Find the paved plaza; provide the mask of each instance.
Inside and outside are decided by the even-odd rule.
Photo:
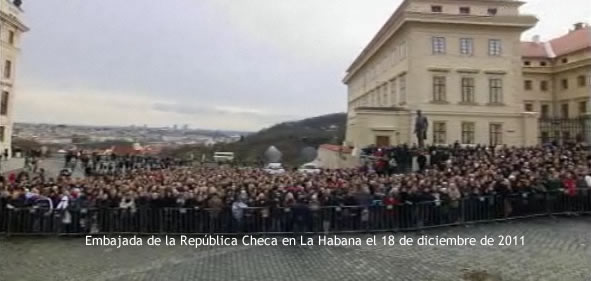
[[[439,281],[454,280],[482,281],[491,280],[514,281],[591,281],[591,217],[578,218],[542,219],[430,230],[422,233],[405,233],[410,237],[418,238],[422,235],[452,237],[459,236],[481,238],[485,235],[495,237],[499,235],[525,236],[525,246],[500,247],[420,246],[355,246],[337,247],[305,246],[283,247],[260,247],[240,246],[193,248],[185,246],[167,247],[152,247],[148,246],[117,249],[113,248],[85,246],[83,238],[0,238],[0,280],[77,280],[129,281],[134,280],[202,280],[206,281],[223,280],[368,280],[402,280]],[[369,235],[357,235],[365,239]]]
[[[48,177],[55,178],[60,172],[64,167],[65,162],[63,157],[54,157],[50,158],[44,158],[40,159],[41,161],[40,168],[42,168],[46,171],[45,175]],[[13,158],[6,161],[2,161],[0,164],[0,173],[4,174],[8,174],[12,172],[17,173],[24,170],[24,158]],[[73,171],[73,176],[79,178],[85,177],[82,169],[79,165],[78,168]]]

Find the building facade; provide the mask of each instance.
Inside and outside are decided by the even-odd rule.
[[[457,141],[463,144],[502,144],[522,146],[536,144],[538,140],[538,113],[524,110],[521,34],[537,24],[537,17],[520,14],[519,8],[524,2],[509,0],[405,0],[349,68],[343,81],[348,87],[348,113],[346,145],[360,147],[372,144],[383,145],[412,144],[417,142],[414,132],[414,124],[417,110],[421,110],[429,119],[426,144],[449,144]]]
[[[589,122],[591,110],[591,27],[583,23],[577,23],[567,34],[545,42],[540,40],[537,36],[531,41],[521,43],[523,62],[523,88],[524,110],[530,112],[538,112],[541,117],[540,136],[543,141],[556,139],[575,140],[584,138],[582,127],[586,127],[587,134],[589,134]],[[568,126],[560,125],[565,122]]]
[[[13,120],[14,112],[13,108],[15,93],[15,75],[17,66],[17,62],[20,52],[20,40],[24,32],[29,31],[22,21],[22,17],[21,0],[0,0],[0,75],[0,153],[3,159],[5,155],[12,156],[12,138]]]

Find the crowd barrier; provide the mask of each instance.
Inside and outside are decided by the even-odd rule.
[[[240,212],[232,212],[231,208],[221,209],[173,208],[157,209],[143,208],[133,209],[112,209],[102,208],[53,210],[38,208],[14,209],[0,209],[0,235],[69,235],[98,234],[176,234],[278,233],[329,233],[420,230],[426,228],[508,220],[531,217],[573,214],[578,215],[591,214],[591,189],[578,189],[574,195],[562,192],[512,194],[505,196],[474,196],[455,201],[439,201],[415,203],[406,203],[389,206],[376,205],[368,206],[332,206],[322,207],[296,206],[289,208],[245,208]]]

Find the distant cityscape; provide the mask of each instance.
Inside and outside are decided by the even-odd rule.
[[[211,145],[218,143],[226,143],[238,141],[243,136],[250,134],[251,132],[217,130],[191,129],[188,125],[173,125],[169,127],[148,127],[147,125],[139,126],[132,125],[123,127],[109,126],[87,126],[77,125],[47,124],[15,123],[13,133],[15,138],[35,141],[42,144],[51,145],[71,145],[89,143],[96,143],[112,141],[121,141],[144,144],[194,145],[196,144]]]

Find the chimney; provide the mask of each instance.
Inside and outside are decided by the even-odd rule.
[[[584,29],[586,27],[585,23],[581,22],[576,23],[574,25],[574,29],[575,31],[578,30]]]
[[[537,44],[541,43],[540,42],[540,35],[535,35],[532,37],[532,41]]]
[[[13,3],[16,7],[20,8],[22,4],[22,0],[14,0]]]

